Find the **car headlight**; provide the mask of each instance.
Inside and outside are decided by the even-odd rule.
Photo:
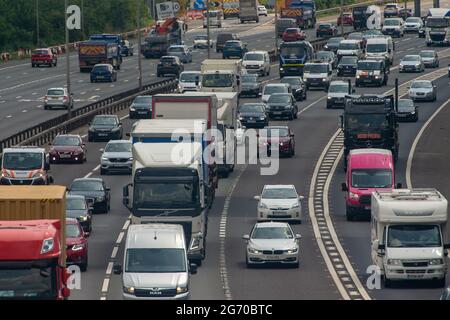
[[[288,105],[283,108],[287,110],[291,109],[292,106]]]
[[[187,285],[185,286],[178,286],[176,290],[177,294],[180,294],[188,292],[188,287]]]
[[[72,251],[79,251],[83,249],[84,249],[85,245],[83,244],[76,244],[78,245],[74,245],[72,248]]]
[[[358,200],[359,199],[359,195],[355,193],[351,192],[349,192],[349,197],[354,200]]]
[[[285,251],[286,253],[291,254],[296,253],[298,250],[298,248],[291,248],[293,249],[289,249]]]
[[[81,216],[77,219],[82,222],[83,222],[88,220],[88,216]]]
[[[11,177],[10,173],[5,171],[6,172],[2,172],[1,175],[2,178],[10,178]]]
[[[323,83],[324,82],[328,80],[325,78],[322,79]]]
[[[299,203],[294,203],[291,208],[298,208],[300,206]]]
[[[259,206],[259,208],[266,209],[268,209],[268,206],[266,204],[262,203],[260,203]]]
[[[49,238],[44,240],[43,241],[43,242],[41,250],[41,254],[44,254],[49,252],[53,250],[54,246],[54,240],[53,238]]]
[[[281,67],[279,70],[282,71],[285,69]]]
[[[415,67],[420,67],[420,64],[416,64]]]
[[[257,250],[253,248],[249,247],[248,248],[248,252],[252,254],[259,254],[262,252],[259,250]]]
[[[443,263],[443,259],[431,259],[430,261],[429,259],[429,263],[430,267],[432,265],[442,265]]]
[[[388,265],[398,266],[402,266],[402,261],[399,259],[388,259],[387,262]]]
[[[128,158],[128,161],[133,161],[133,157],[129,157],[131,158]]]
[[[102,157],[101,160],[103,161],[107,161],[110,160],[106,157]]]
[[[402,68],[405,67],[401,64],[399,64],[399,68]]]
[[[130,107],[130,111],[134,111],[133,112],[137,110],[133,107]]]
[[[39,173],[35,173],[32,177],[33,179],[36,178],[42,178],[44,176],[43,173],[37,172]]]
[[[327,99],[330,100],[333,98],[329,96],[328,95]]]
[[[243,118],[245,117],[239,116],[239,120],[241,120],[241,121],[245,119]]]
[[[105,198],[103,197],[96,197],[95,201],[96,199],[96,202],[101,202],[105,200]]]
[[[136,288],[132,287],[123,286],[123,290],[125,293],[134,294],[135,290],[135,289]]]

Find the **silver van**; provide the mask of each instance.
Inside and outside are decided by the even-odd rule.
[[[123,292],[123,298],[127,300],[157,300],[190,299],[190,274],[195,274],[197,271],[197,265],[188,263],[186,243],[182,225],[168,224],[145,224],[143,225],[130,225],[128,232],[124,251],[123,266],[118,264],[114,266],[114,274],[122,274]]]

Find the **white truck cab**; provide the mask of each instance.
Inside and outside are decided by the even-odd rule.
[[[389,35],[385,37],[375,38],[371,38],[367,39],[365,59],[369,60],[380,59],[384,59],[387,65],[392,65],[394,60],[394,49],[395,51],[393,40]]]
[[[372,262],[379,267],[384,280],[385,287],[389,287],[394,280],[436,280],[440,286],[445,286],[447,267],[447,249],[449,249],[447,224],[448,216],[447,209],[448,201],[437,189],[395,189],[391,191],[376,191],[372,193],[371,204],[372,219],[371,224]]]

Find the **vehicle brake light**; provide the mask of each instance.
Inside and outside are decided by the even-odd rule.
[[[65,101],[69,100],[68,99],[68,96],[64,96],[63,99]]]

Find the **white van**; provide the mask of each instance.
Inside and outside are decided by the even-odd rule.
[[[394,60],[394,50],[395,52],[394,44],[392,38],[388,36],[388,37],[371,38],[367,39],[365,59],[369,60],[378,59],[385,59],[387,65],[392,65]]]
[[[114,274],[122,274],[123,292],[123,298],[129,300],[155,300],[190,299],[190,274],[195,274],[197,271],[197,265],[188,263],[186,244],[183,228],[181,225],[171,224],[144,224],[142,225],[130,225],[127,236],[124,253],[123,265],[114,265]]]
[[[209,11],[209,23],[210,27],[213,26],[220,28],[222,27],[222,20],[223,14],[221,10],[213,10]],[[204,13],[203,24],[203,28],[207,28],[207,22],[208,18],[207,12]]]

